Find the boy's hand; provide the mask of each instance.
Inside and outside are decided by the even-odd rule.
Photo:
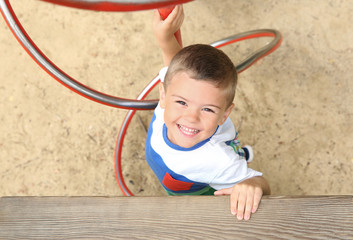
[[[160,45],[174,37],[174,33],[178,31],[180,28],[183,22],[184,18],[184,14],[182,5],[176,5],[173,10],[166,19],[163,20],[162,16],[159,14],[158,10],[155,10],[154,14],[153,25],[154,33],[157,40]]]
[[[262,177],[252,177],[254,178],[247,179],[237,184],[230,188],[219,190],[214,193],[216,195],[231,195],[230,199],[231,203],[231,214],[236,215],[238,220],[249,220],[251,213],[255,213],[257,210],[263,194],[269,194],[269,188],[266,180]]]
[[[167,67],[174,56],[176,54],[181,50],[182,46],[178,42],[174,35],[180,28],[183,22],[184,18],[184,14],[182,5],[177,5],[169,15],[166,19],[163,20],[158,11],[159,10],[155,10],[153,22],[153,26],[154,34],[163,54],[164,63]]]

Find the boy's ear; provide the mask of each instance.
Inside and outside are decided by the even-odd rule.
[[[227,111],[225,111],[220,123],[218,124],[221,125],[222,125],[226,120],[232,111],[234,107],[234,103],[233,103],[225,110]]]
[[[160,81],[159,88],[160,100],[159,100],[161,108],[163,108],[164,110],[165,106],[165,91],[164,84],[161,82]]]

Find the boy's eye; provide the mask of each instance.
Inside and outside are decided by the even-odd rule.
[[[182,105],[186,105],[186,102],[182,101],[175,101],[179,104]]]
[[[207,112],[215,113],[214,112],[212,109],[208,108],[204,108],[203,110]]]

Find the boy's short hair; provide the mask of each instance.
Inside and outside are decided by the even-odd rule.
[[[180,72],[187,72],[192,79],[206,81],[212,83],[218,88],[226,90],[226,95],[228,106],[232,104],[235,95],[235,91],[237,83],[237,72],[235,67],[231,60],[224,52],[209,45],[201,44],[194,44],[186,47],[179,51],[173,58],[169,66],[164,82],[164,86],[167,92],[168,84],[175,75]]]

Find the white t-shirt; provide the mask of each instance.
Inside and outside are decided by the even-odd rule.
[[[149,128],[146,144],[146,157],[147,161],[165,189],[170,193],[175,194],[190,194],[201,191],[205,188],[211,187],[217,190],[231,187],[237,183],[249,178],[263,174],[249,168],[245,159],[238,154],[227,142],[234,140],[237,135],[232,121],[228,118],[223,125],[219,126],[216,131],[210,138],[203,141],[190,148],[183,148],[170,142],[167,136],[167,129],[164,123],[164,110],[158,105],[155,110],[153,118]],[[160,71],[160,77],[163,82],[167,69],[165,68]]]

